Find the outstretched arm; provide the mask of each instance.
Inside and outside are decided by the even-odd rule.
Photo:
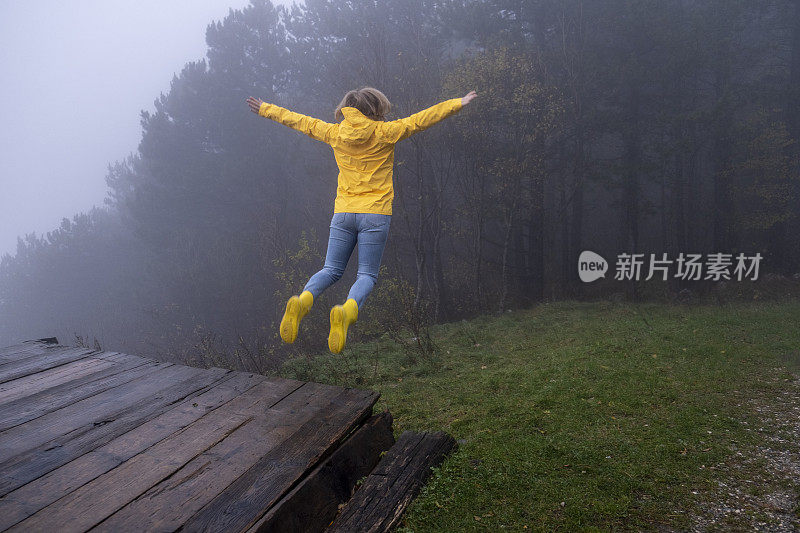
[[[477,96],[474,90],[462,98],[453,98],[440,103],[405,118],[383,123],[382,128],[385,138],[390,142],[398,142],[408,137],[433,125],[447,117],[455,113]]]
[[[263,117],[268,118],[301,132],[316,140],[328,143],[333,136],[333,132],[338,125],[324,122],[324,121],[294,112],[276,105],[267,103],[252,97],[248,97],[247,102],[251,111]]]

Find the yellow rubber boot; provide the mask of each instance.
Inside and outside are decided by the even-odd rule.
[[[330,315],[330,323],[331,327],[328,342],[330,351],[337,354],[341,352],[345,345],[347,332],[348,327],[357,320],[358,312],[358,307],[357,302],[351,298],[346,301],[344,305],[337,305],[332,308]]]
[[[288,300],[285,313],[280,324],[280,335],[284,342],[289,343],[293,343],[296,339],[300,320],[308,313],[313,303],[313,294],[308,291],[304,291],[298,296],[293,296]]]

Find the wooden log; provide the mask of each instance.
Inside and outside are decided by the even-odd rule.
[[[127,506],[103,522],[92,531],[174,530],[182,526],[182,531],[236,531],[254,523],[263,509],[267,508],[282,495],[333,445],[363,419],[367,409],[371,409],[376,393],[307,383],[292,395],[193,460],[169,479],[153,487]]]
[[[327,531],[341,533],[364,532],[375,533],[389,531],[398,525],[403,513],[431,474],[431,468],[438,465],[455,446],[453,438],[443,432],[429,433],[417,433],[406,431],[400,437],[397,442],[389,451],[342,510],[341,514]]]
[[[339,506],[350,498],[357,481],[368,474],[376,465],[380,459],[380,454],[390,448],[394,443],[391,415],[386,411],[372,417],[354,432],[331,456],[306,476],[300,483],[281,499],[254,525],[249,529],[247,533],[279,533],[289,531],[310,533],[323,531],[336,516]]]
[[[41,441],[43,437],[63,432],[61,425],[74,426],[79,420],[84,422],[70,432],[45,442],[39,446],[14,456],[0,465],[0,496],[5,494],[102,445],[166,411],[179,401],[197,396],[227,376],[230,372],[223,369],[200,370],[182,366],[192,372],[184,373],[180,381],[176,380],[175,372],[168,368],[149,377],[142,383],[124,392],[124,402],[115,401],[115,393],[128,388],[128,384],[97,395],[34,420],[36,440]],[[171,374],[172,384],[164,382],[162,374]],[[92,418],[80,417],[85,408]],[[18,449],[19,444],[15,437],[12,448]],[[0,455],[9,455],[4,449],[0,445]],[[69,418],[61,419],[59,415],[69,413]],[[0,442],[5,440],[0,433]],[[10,430],[15,431],[25,425]]]
[[[248,401],[244,394],[268,379],[262,375],[236,372],[228,379],[224,380],[200,395],[183,401],[173,408],[94,450],[13,491],[0,499],[0,531],[7,529],[144,451],[159,442],[183,430],[207,414],[235,400],[239,406]],[[250,398],[259,398],[278,387],[268,384],[250,393]],[[225,408],[232,411],[237,404],[231,404]]]

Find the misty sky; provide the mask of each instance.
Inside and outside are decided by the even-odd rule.
[[[102,204],[106,193],[105,178],[108,163],[123,159],[137,149],[141,132],[139,122],[141,109],[154,110],[153,101],[170,87],[171,79],[188,62],[205,56],[205,29],[209,22],[226,17],[229,8],[240,9],[248,4],[248,0],[51,0],[0,0],[0,118],[0,255],[15,252],[17,236],[32,232],[43,234],[60,226],[61,219]]]

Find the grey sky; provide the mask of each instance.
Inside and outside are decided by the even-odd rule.
[[[138,118],[142,109],[154,110],[153,102],[161,92],[167,92],[174,74],[179,73],[185,63],[205,56],[205,27],[213,20],[222,20],[230,8],[241,9],[249,0],[67,0],[48,1],[0,0],[0,118],[0,255],[15,252],[17,237],[34,231],[40,235],[59,227],[61,219],[103,204],[107,164],[122,159],[137,149],[141,132]]]

